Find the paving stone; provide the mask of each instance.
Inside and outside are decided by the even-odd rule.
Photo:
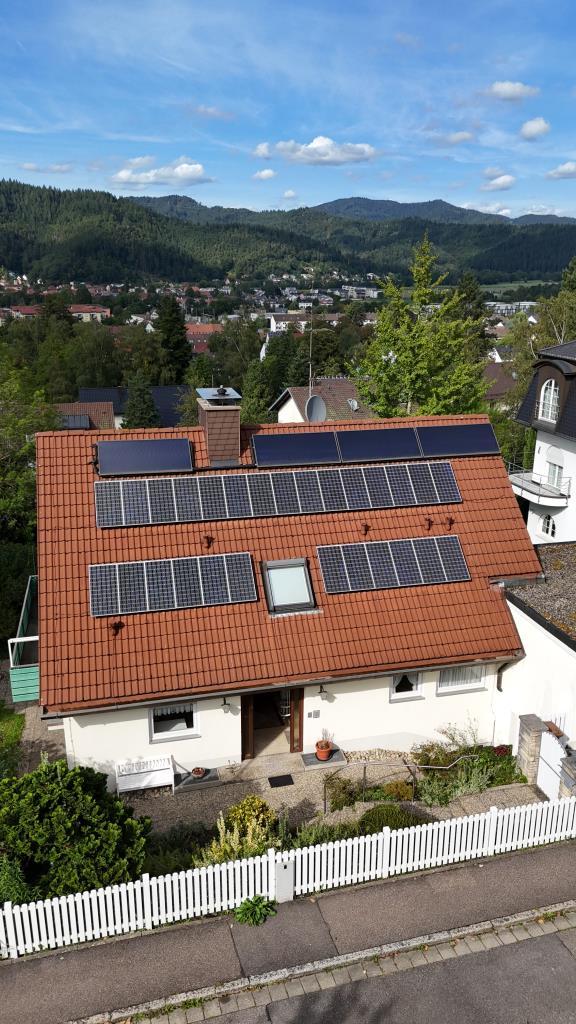
[[[220,1005],[219,1000],[215,999],[209,1001],[205,1003],[203,1007],[204,1013],[204,1019],[208,1019],[216,1017],[221,1016],[221,1009]]]
[[[316,975],[320,988],[321,989],[327,989],[334,988],[336,985],[335,979],[330,972],[321,972]]]
[[[332,974],[336,985],[345,984],[349,983],[351,979],[347,967],[343,966],[344,967],[339,967],[332,970]]]
[[[232,1012],[238,1009],[238,1005],[237,998],[235,994],[231,993],[231,994],[218,997],[221,1007],[223,1013]]]
[[[548,934],[553,933],[557,931],[557,920],[555,919],[553,920],[543,920],[538,922],[539,926],[544,934]]]
[[[185,1011],[181,1009],[177,1009],[169,1012],[169,1020],[170,1024],[187,1024],[186,1020]]]
[[[388,974],[392,974],[397,972],[397,966],[394,957],[386,957],[381,960],[380,965],[382,974],[386,975]]]
[[[456,958],[456,953],[454,947],[449,943],[441,943],[436,947],[443,961],[448,959]]]
[[[508,945],[516,943],[517,940],[513,933],[511,929],[505,928],[496,932],[500,942],[504,945]]]
[[[564,915],[566,920],[568,921],[571,927],[576,926],[576,911],[567,911]]]
[[[437,947],[433,946],[425,951],[424,955],[427,963],[434,963],[442,960],[442,957]]]
[[[530,935],[525,926],[514,926],[511,931],[517,941],[521,941],[530,938]]]
[[[280,982],[270,986],[270,995],[272,1001],[279,1001],[288,998],[288,995],[285,984]]]
[[[155,1024],[169,1024],[169,1019],[168,1015],[161,1015],[163,1016],[156,1017],[154,1018],[155,1022]]]
[[[381,976],[382,972],[380,963],[372,960],[370,961],[365,961],[361,964],[365,973],[367,977]]]
[[[236,996],[238,1004],[238,1009],[242,1009],[251,1007],[255,1006],[255,1001],[253,993],[249,991],[245,991],[243,992],[239,992]]]
[[[198,1021],[203,1021],[204,1017],[203,1006],[199,1006],[195,1007],[191,1007],[186,1010],[186,1018],[187,1024],[197,1024]]]
[[[479,937],[477,936],[467,936],[462,942],[469,948],[470,952],[475,953],[479,952],[484,950],[484,947]]]
[[[404,970],[408,969],[412,967],[412,963],[410,957],[408,953],[398,953],[394,958],[397,970]]]
[[[320,986],[317,979],[315,975],[309,975],[301,978],[301,983],[304,990],[307,993],[315,992],[320,990]]]
[[[570,922],[561,914],[555,919],[554,923],[556,931],[563,931],[571,928]]]
[[[362,965],[360,964],[352,964],[347,968],[351,981],[360,981],[365,980],[366,975]]]
[[[268,986],[262,986],[264,987],[252,990],[252,994],[254,999],[255,1005],[258,1006],[267,1005],[271,1000],[270,990]]]
[[[539,924],[535,922],[527,922],[525,926],[528,932],[531,937],[538,937],[544,934],[543,930]]]
[[[413,967],[417,967],[426,964],[427,962],[424,952],[419,950],[416,950],[409,953],[409,957]]]
[[[501,946],[502,944],[497,935],[493,932],[489,932],[480,936],[480,940],[482,944],[485,949],[491,949],[496,948]]]
[[[285,982],[286,990],[289,997],[299,996],[304,994],[304,990],[300,980],[298,979],[291,979]]]

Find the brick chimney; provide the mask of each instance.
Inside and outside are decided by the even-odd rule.
[[[221,386],[217,388],[197,388],[199,415],[199,422],[204,430],[210,466],[238,465],[240,457],[240,396],[234,389]]]

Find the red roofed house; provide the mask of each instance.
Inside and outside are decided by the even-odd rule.
[[[191,344],[193,353],[197,355],[209,353],[209,343],[212,336],[223,331],[223,325],[215,323],[185,323],[187,339]]]
[[[71,315],[76,319],[85,322],[95,321],[99,322],[110,317],[111,313],[110,308],[91,304],[73,304],[68,307]]]
[[[498,701],[498,667],[522,656],[521,644],[500,582],[536,579],[541,572],[486,417],[477,415],[241,428],[238,395],[207,388],[200,397],[200,427],[128,431],[52,432],[38,435],[39,700],[45,715],[63,719],[68,763],[91,765],[108,773],[113,785],[117,763],[168,756],[182,773],[259,756],[261,723],[275,722],[286,750],[312,752],[325,729],[342,749],[407,749],[446,723],[476,719],[481,739],[493,741]]]

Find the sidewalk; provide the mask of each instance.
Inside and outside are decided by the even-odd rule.
[[[277,916],[258,929],[240,925],[230,915],[168,928],[146,934],[0,964],[0,989],[2,993],[2,1017],[12,1024],[56,1024],[215,985],[441,931],[445,931],[570,900],[575,898],[574,869],[575,841],[552,846],[333,892],[279,906]]]

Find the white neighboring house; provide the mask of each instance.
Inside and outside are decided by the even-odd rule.
[[[508,586],[506,590],[507,602],[521,640],[525,657],[501,669],[496,705],[496,742],[517,745],[519,717],[525,714],[535,714],[545,721],[552,721],[562,729],[572,743],[576,742],[576,543],[541,545],[537,550],[545,575],[545,580],[533,584]]]
[[[537,433],[533,465],[531,469],[512,469],[510,479],[515,494],[528,502],[527,528],[534,543],[544,543],[576,541],[576,500],[574,493],[576,482],[576,340],[541,351],[529,389],[517,417],[518,421],[535,429]]]
[[[311,390],[306,386],[287,387],[270,407],[270,412],[275,412],[279,423],[307,423],[306,404],[311,394],[322,398],[326,407],[326,420],[340,421],[353,420],[364,420],[376,418],[369,406],[364,403],[360,397],[355,383],[345,377],[319,377],[313,379],[313,386]]]

